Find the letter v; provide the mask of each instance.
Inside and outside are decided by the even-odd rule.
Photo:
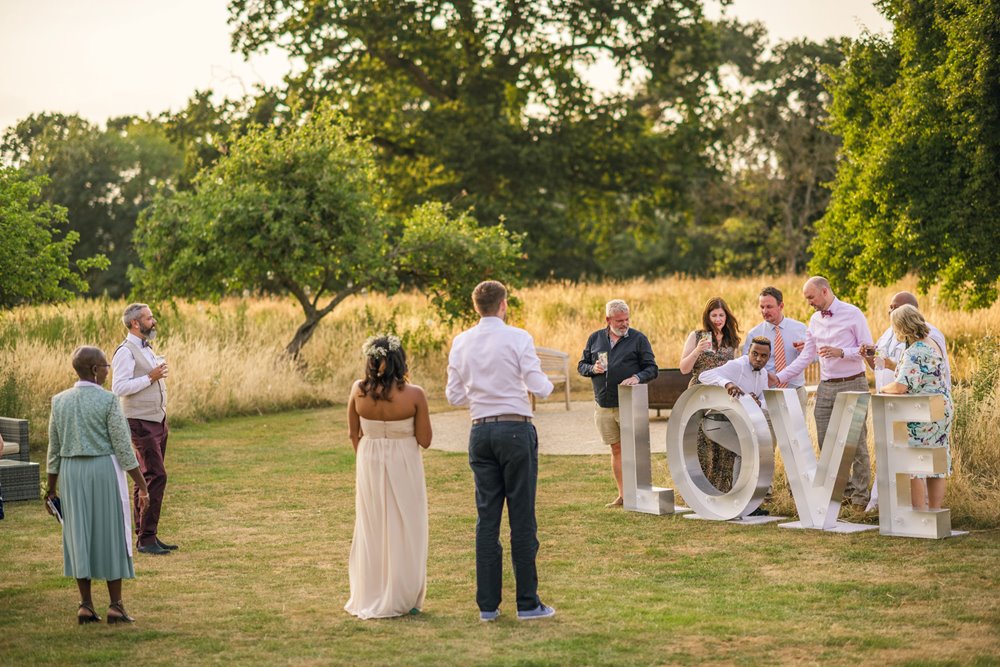
[[[836,528],[843,492],[847,482],[856,447],[868,445],[858,442],[867,414],[870,396],[867,392],[840,392],[836,397],[825,441],[822,445],[819,461],[815,456],[803,409],[794,389],[770,389],[765,391],[767,404],[789,484],[798,514],[800,527],[827,530]]]

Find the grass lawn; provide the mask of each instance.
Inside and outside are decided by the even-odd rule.
[[[649,516],[603,509],[612,487],[605,457],[542,457],[538,497],[540,595],[559,611],[555,618],[526,624],[515,621],[512,572],[506,563],[503,615],[495,624],[480,624],[474,600],[474,509],[472,480],[465,455],[425,453],[430,512],[429,586],[424,614],[396,619],[360,622],[342,610],[348,596],[347,562],[353,525],[353,461],[342,408],[226,420],[173,430],[168,450],[169,481],[161,537],[181,544],[181,551],[166,557],[136,556],[137,580],[125,581],[124,598],[137,623],[132,627],[76,626],[76,585],[62,576],[61,533],[39,503],[9,503],[7,520],[0,522],[0,665],[115,663],[149,665],[251,664],[560,665],[735,664],[997,664],[1000,653],[1000,531],[980,531],[961,538],[938,541],[881,537],[875,532],[835,535]],[[104,616],[106,588],[95,584],[96,608]]]

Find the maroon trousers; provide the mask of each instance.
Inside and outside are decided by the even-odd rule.
[[[146,481],[149,493],[149,507],[141,514],[138,508],[138,488],[134,489],[133,500],[138,545],[149,545],[156,540],[158,523],[167,480],[167,475],[164,464],[168,433],[166,418],[162,423],[128,418],[133,446],[139,463],[139,467]]]

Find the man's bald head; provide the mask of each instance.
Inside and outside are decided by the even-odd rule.
[[[817,310],[823,310],[828,308],[835,298],[829,282],[827,279],[821,276],[813,276],[806,281],[803,287],[803,294],[810,306]]]
[[[911,293],[906,291],[902,291],[895,294],[890,301],[889,310],[891,312],[903,305],[910,305],[915,308],[919,308],[917,298]]]
[[[830,283],[825,277],[819,276],[813,276],[808,279],[805,284],[803,290],[807,287],[811,286],[817,289],[826,289],[832,291]]]

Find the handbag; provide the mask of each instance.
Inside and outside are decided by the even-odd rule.
[[[63,519],[61,507],[61,502],[59,496],[53,496],[45,501],[50,510],[61,526],[63,523]]]

